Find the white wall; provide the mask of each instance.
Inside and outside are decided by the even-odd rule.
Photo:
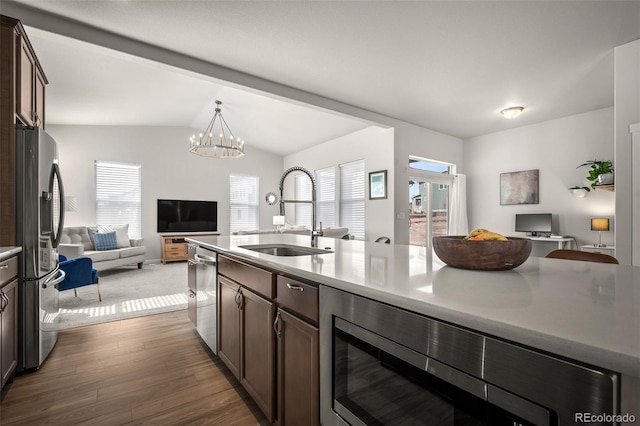
[[[78,211],[66,213],[66,226],[95,225],[95,191],[94,160],[137,163],[142,165],[142,234],[147,251],[147,260],[161,259],[160,239],[156,231],[156,199],[161,198],[173,199],[210,200],[218,201],[218,233],[229,234],[229,172],[245,173],[259,176],[260,210],[260,228],[271,227],[272,219],[275,210],[264,202],[264,196],[268,191],[276,189],[283,169],[283,160],[280,156],[255,149],[247,144],[245,157],[237,159],[213,159],[196,156],[188,152],[188,138],[195,130],[181,127],[76,126],[51,125],[46,128],[58,143],[61,171],[64,181],[65,195],[77,197]]]
[[[395,194],[395,212],[394,216],[395,242],[401,244],[409,244],[409,219],[408,215],[409,197],[409,175],[408,164],[410,156],[415,156],[455,164],[457,172],[464,173],[463,154],[463,140],[407,123],[395,121],[395,144],[394,148],[395,172],[394,190]]]
[[[634,217],[632,202],[633,196],[631,180],[632,174],[632,151],[630,126],[640,122],[640,39],[615,48],[615,137],[616,219],[619,225],[615,235],[616,245],[616,256],[622,264],[632,264],[632,228],[640,227],[640,216],[636,213]]]
[[[368,128],[327,142],[305,150],[284,157],[284,170],[294,166],[302,166],[313,173],[315,170],[336,165],[336,184],[339,188],[339,172],[337,165],[363,159],[365,163],[365,176],[368,180],[368,173],[381,170],[387,170],[387,199],[373,200],[368,200],[368,182],[366,186],[365,203],[366,222],[365,227],[365,239],[373,240],[381,236],[388,236],[393,240],[393,215],[394,199],[393,188],[394,182],[393,159],[394,133],[393,129],[385,129],[373,126]],[[287,191],[292,191],[294,181],[291,175],[286,178],[284,185],[286,198]],[[286,211],[292,211],[293,207],[288,207]],[[275,192],[279,194],[277,184]]]
[[[502,233],[514,235],[514,218],[516,213],[553,213],[555,233],[574,236],[578,245],[598,243],[598,234],[590,229],[590,217],[610,217],[611,231],[602,233],[602,241],[608,245],[614,245],[614,231],[625,232],[614,219],[615,205],[615,193],[602,190],[593,190],[584,198],[574,198],[568,189],[574,185],[589,186],[590,182],[585,179],[588,173],[588,167],[575,168],[589,159],[613,160],[614,153],[613,132],[613,108],[603,109],[473,138],[465,141],[464,161],[467,178],[468,203],[470,228],[481,227]],[[539,169],[539,204],[521,205],[500,205],[500,173],[526,170]],[[557,246],[552,243],[536,243],[532,255],[542,256]]]

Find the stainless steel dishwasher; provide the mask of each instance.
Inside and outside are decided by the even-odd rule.
[[[217,334],[216,336],[217,325],[216,321],[217,315],[217,296],[216,292],[217,282],[217,253],[213,251],[198,246],[194,244],[189,244],[188,249],[188,311],[189,317],[196,327],[196,331],[208,347],[217,355]]]

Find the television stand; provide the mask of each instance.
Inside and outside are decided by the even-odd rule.
[[[197,234],[179,234],[161,235],[162,263],[165,264],[168,262],[177,261],[183,261],[188,259],[187,248],[188,243],[187,243],[185,238],[195,236],[212,236],[219,235],[219,233],[199,233]]]

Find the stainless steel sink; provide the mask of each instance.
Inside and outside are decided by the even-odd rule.
[[[277,256],[298,256],[333,253],[331,250],[322,249],[286,244],[260,244],[256,245],[249,245],[237,246],[240,248],[255,251],[261,253]]]

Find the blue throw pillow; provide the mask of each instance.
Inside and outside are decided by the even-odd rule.
[[[101,251],[108,250],[117,249],[117,245],[116,232],[112,231],[113,232],[99,233],[93,233],[95,244],[96,250]]]

